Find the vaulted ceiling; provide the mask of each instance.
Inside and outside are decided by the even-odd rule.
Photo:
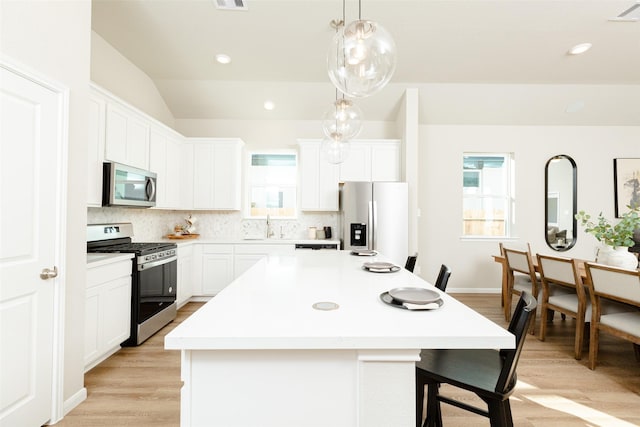
[[[640,125],[640,21],[611,20],[639,2],[632,0],[361,0],[361,17],[379,22],[393,35],[398,49],[397,69],[390,84],[372,97],[356,100],[367,120],[393,120],[406,87],[419,89],[420,123],[449,124]],[[342,17],[342,0],[245,0],[248,10],[223,10],[216,7],[217,0],[93,0],[92,29],[152,79],[175,118],[319,120],[336,96],[326,72],[326,54],[334,31],[328,23]],[[358,19],[358,0],[345,0],[346,22]],[[577,43],[590,42],[594,47],[583,55],[570,55],[566,52]],[[231,56],[231,63],[223,66],[213,59],[218,52]],[[274,111],[265,111],[262,103],[269,98],[277,105]],[[626,17],[640,16],[640,7]]]

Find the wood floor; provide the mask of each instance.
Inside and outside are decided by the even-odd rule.
[[[640,364],[635,359],[632,344],[601,333],[599,364],[594,372],[587,368],[588,350],[585,346],[584,360],[576,361],[573,357],[574,320],[563,321],[556,315],[556,320],[549,326],[545,343],[529,334],[518,368],[518,386],[511,400],[514,423],[517,427],[626,426],[640,426]],[[123,349],[87,373],[85,377],[88,398],[64,418],[57,426],[179,426],[180,370],[180,353],[163,349],[164,335],[201,306],[201,303],[189,303],[179,311],[177,319],[139,347]],[[506,326],[501,311],[498,295],[459,294],[455,297],[497,323]],[[489,426],[488,419],[443,404],[443,419],[445,426]],[[475,396],[456,391],[454,395],[458,399],[477,402]]]

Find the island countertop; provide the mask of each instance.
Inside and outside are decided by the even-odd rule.
[[[388,261],[381,256],[371,257],[353,256],[347,251],[297,251],[291,254],[270,256],[260,261],[167,335],[164,348],[186,350],[259,350],[362,349],[453,348],[513,348],[515,339],[512,334],[441,291],[444,306],[435,310],[413,311],[389,306],[380,300],[380,294],[396,287],[419,287],[437,289],[419,277],[403,269],[392,273],[373,273],[362,269],[363,262]],[[328,311],[314,310],[313,305],[319,302],[331,302],[338,305],[337,309]]]

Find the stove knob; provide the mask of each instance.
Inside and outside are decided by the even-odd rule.
[[[144,257],[145,262],[146,261],[149,261],[150,260],[150,256],[148,255]]]

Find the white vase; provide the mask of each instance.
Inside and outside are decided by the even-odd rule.
[[[605,264],[615,267],[626,269],[635,270],[638,266],[638,260],[633,253],[629,252],[627,247],[617,247],[607,254],[607,260]]]
[[[610,246],[603,243],[596,247],[596,257],[595,259],[596,263],[608,265],[607,262],[610,253],[613,252],[613,248]]]

